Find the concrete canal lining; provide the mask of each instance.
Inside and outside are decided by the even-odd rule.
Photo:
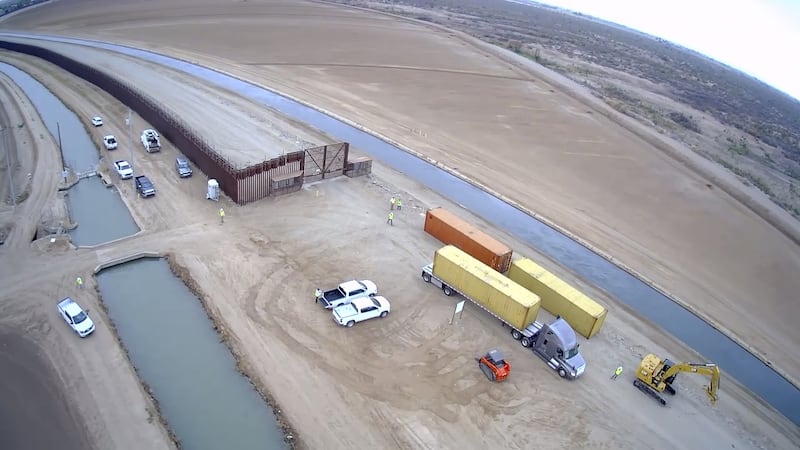
[[[77,227],[68,231],[73,243],[78,246],[91,246],[134,234],[139,228],[116,188],[109,189],[100,177],[93,176],[81,180],[68,189],[66,201],[72,223],[76,223]],[[0,61],[0,71],[6,74],[23,90],[37,110],[54,139],[58,142],[60,136],[65,162],[76,172],[94,170],[98,163],[98,150],[78,116],[64,105],[61,100],[30,75],[12,65]]]
[[[102,301],[132,364],[155,398],[163,418],[182,448],[203,450],[234,449],[284,449],[289,447],[278,419],[256,389],[237,369],[237,362],[216,331],[216,327],[207,315],[200,300],[173,273],[167,260],[152,252],[144,252],[99,264],[95,270]]]
[[[29,35],[17,33],[1,33],[6,36],[68,43],[103,49],[154,62],[202,79],[274,109],[289,117],[314,127],[367,153],[384,164],[405,174],[462,206],[491,223],[507,231],[621,301],[645,319],[659,326],[717,365],[796,424],[800,424],[800,389],[769,363],[751,351],[733,335],[725,333],[687,308],[667,293],[628,268],[599,253],[580,240],[537,218],[531,213],[434,161],[426,159],[400,145],[333,114],[271,89],[235,77],[229,74],[154,52],[111,43],[59,36]]]

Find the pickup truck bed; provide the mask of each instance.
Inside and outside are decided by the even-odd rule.
[[[353,299],[377,294],[377,287],[372,281],[366,280],[352,280],[340,284],[337,288],[325,291],[320,301],[326,309],[331,309],[344,304],[350,303]]]

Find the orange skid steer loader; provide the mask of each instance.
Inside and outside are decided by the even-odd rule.
[[[493,349],[481,358],[476,358],[477,361],[481,370],[490,381],[500,382],[507,378],[511,370],[511,365],[503,357],[499,350]]]

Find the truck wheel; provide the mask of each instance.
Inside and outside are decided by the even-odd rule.
[[[431,280],[431,276],[429,273],[425,272],[423,272],[422,275],[422,277],[424,281],[429,283]]]
[[[443,285],[442,288],[443,291],[446,296],[452,296],[453,292],[453,291],[449,286],[445,285]]]
[[[526,348],[530,348],[532,346],[532,342],[530,339],[530,338],[523,336],[520,340],[521,345]]]
[[[381,318],[384,318],[388,316],[389,312],[387,311],[383,311],[380,315]]]
[[[511,332],[512,337],[516,340],[520,340],[522,336],[522,334],[518,331],[516,329],[512,329]]]
[[[351,320],[352,321],[350,321],[345,325],[348,327],[353,327],[355,323],[355,322]]]
[[[559,376],[562,378],[566,378],[567,374],[566,370],[563,368],[559,368],[558,371]]]

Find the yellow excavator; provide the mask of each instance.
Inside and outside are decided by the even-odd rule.
[[[674,396],[676,392],[672,385],[678,373],[685,372],[702,374],[710,376],[711,380],[710,384],[704,388],[712,404],[716,403],[720,374],[717,364],[709,363],[700,364],[696,363],[675,363],[667,359],[662,359],[653,354],[648,354],[641,362],[633,384],[641,391],[656,399],[662,405],[666,405],[666,401],[659,394],[665,391]]]

